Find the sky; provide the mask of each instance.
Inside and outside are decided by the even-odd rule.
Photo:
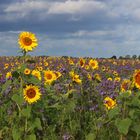
[[[20,33],[23,31],[28,31],[34,33],[38,39],[38,46],[31,55],[63,56],[86,57],[110,57],[114,55],[118,56],[133,55],[140,55],[140,0],[0,0],[0,56],[13,56],[19,55],[18,52],[20,49],[17,41]]]

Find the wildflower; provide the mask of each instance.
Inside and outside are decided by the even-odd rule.
[[[37,40],[38,39],[34,36],[36,35],[30,32],[21,32],[19,36],[19,38],[18,42],[20,46],[20,48],[24,50],[25,52],[32,51],[32,49],[33,49],[38,45]]]
[[[104,99],[105,104],[104,102],[105,107],[108,109],[108,110],[114,108],[116,105],[116,100],[111,99],[113,98],[107,97]]]
[[[30,104],[37,101],[38,100],[39,100],[41,95],[40,90],[37,86],[29,85],[27,85],[26,88],[23,89],[24,99]]]

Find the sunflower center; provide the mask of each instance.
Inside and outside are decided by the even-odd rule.
[[[28,37],[25,37],[23,40],[23,41],[26,46],[30,46],[32,44],[32,40]]]
[[[50,79],[48,80],[52,79],[52,75],[50,74],[46,74],[47,79]]]
[[[80,64],[81,67],[82,65],[83,67],[84,63],[81,59]]]
[[[27,90],[27,95],[29,99],[30,97],[30,99],[35,97],[36,93],[36,91],[35,90],[31,88],[32,89]]]
[[[126,84],[128,83],[123,83],[122,86],[122,88],[126,90],[128,85]]]
[[[140,84],[140,73],[138,73],[135,78],[136,80],[136,82],[139,86]]]
[[[94,68],[95,64],[95,63],[91,63],[91,64]]]
[[[106,103],[110,108],[112,106],[112,102],[110,101],[106,101]]]

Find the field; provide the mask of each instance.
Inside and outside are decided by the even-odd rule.
[[[82,58],[62,57],[32,57],[26,56],[26,58],[18,57],[0,57],[1,72],[0,83],[0,105],[1,103],[0,112],[0,138],[5,140],[16,139],[34,139],[55,140],[59,139],[70,140],[68,139],[77,140],[91,140],[95,139],[104,140],[112,139],[116,140],[121,139],[139,139],[140,127],[139,119],[140,113],[139,109],[140,105],[140,99],[139,101],[140,92],[134,82],[134,74],[138,85],[140,82],[140,78],[138,69],[140,69],[140,60],[123,60]],[[37,95],[33,95],[35,91]]]
[[[8,57],[0,57],[0,140],[139,140],[140,138],[140,63],[140,59],[98,59],[87,57],[88,58],[69,57],[33,56],[28,55],[28,52],[33,50],[37,45],[37,40],[34,34],[28,32],[24,32],[20,34],[18,42],[21,50],[22,56]]]

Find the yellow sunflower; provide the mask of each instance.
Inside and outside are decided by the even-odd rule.
[[[140,69],[137,70],[136,69],[133,75],[133,81],[135,85],[139,90],[140,88]]]
[[[55,76],[56,74],[56,79],[57,79],[63,75],[58,71],[54,71]]]
[[[79,64],[81,67],[84,67],[85,63],[85,59],[81,58],[80,57]]]
[[[47,70],[45,71],[44,72],[44,77],[45,83],[51,84],[51,83],[57,79],[56,75],[53,71]]]
[[[7,72],[6,75],[6,79],[12,78],[12,73],[11,72]]]
[[[26,88],[23,89],[24,99],[30,104],[37,101],[38,100],[39,100],[41,95],[40,90],[37,86],[29,85],[27,85]]]
[[[32,73],[32,75],[39,79],[40,81],[41,79],[41,75],[40,71],[36,70],[33,70]]]
[[[114,80],[116,82],[120,82],[121,78],[119,77],[115,77]]]
[[[33,51],[31,50],[34,49],[36,46],[37,48],[38,42],[37,44],[37,39],[35,35],[36,34],[34,34],[30,32],[21,32],[19,36],[18,42],[20,46],[20,48],[27,52],[29,51]]]
[[[83,83],[82,82],[82,81],[79,77],[79,75],[74,73],[74,71],[70,71],[72,72],[69,72],[69,74],[71,77],[73,82],[75,82],[79,84]]]
[[[31,72],[31,70],[27,68],[24,70],[24,74],[27,75],[29,75]]]
[[[91,59],[89,62],[89,66],[93,69],[98,69],[98,61],[96,60]]]
[[[108,110],[114,108],[116,105],[116,100],[111,99],[113,98],[107,97],[104,99],[104,104],[105,106]]]
[[[124,92],[128,90],[130,86],[130,80],[128,79],[124,79],[121,84],[121,91]]]

